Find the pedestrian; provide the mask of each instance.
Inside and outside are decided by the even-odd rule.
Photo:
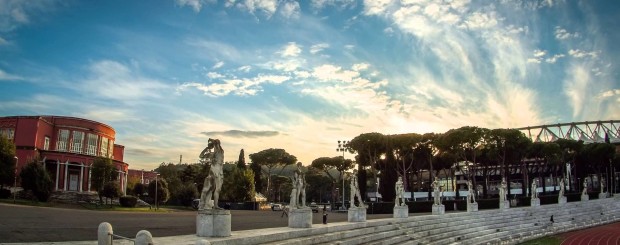
[[[288,217],[288,212],[289,206],[284,206],[282,210],[281,218],[282,217],[285,215]]]
[[[327,215],[328,215],[326,211],[326,205],[324,205],[323,212],[323,224],[327,224]]]

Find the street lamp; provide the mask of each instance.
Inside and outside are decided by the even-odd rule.
[[[158,208],[158,176],[160,176],[160,174],[158,173],[156,174],[155,185],[155,207],[156,205],[155,209],[157,212]]]
[[[13,193],[14,199],[14,203],[16,203],[16,196],[17,190],[16,192],[17,188],[16,190],[17,177],[18,161],[18,157],[16,156],[14,156],[15,160],[15,165],[14,180],[14,184]]]
[[[346,149],[347,151],[349,141],[340,141],[339,139],[338,144],[337,151],[341,151],[343,155],[343,166],[344,168],[345,162],[344,156]],[[345,205],[345,184],[344,169],[342,173],[341,172],[342,184],[342,203],[341,210],[346,210]]]

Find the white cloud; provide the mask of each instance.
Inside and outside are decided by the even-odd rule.
[[[341,8],[346,8],[350,6],[354,6],[355,5],[357,0],[311,0],[311,4],[312,8],[317,9],[322,9],[326,7],[331,6]]]
[[[352,68],[352,70],[360,72],[359,71],[367,70],[368,69],[370,65],[367,63],[357,63],[359,64],[354,64]]]
[[[593,58],[597,58],[599,52],[591,51],[593,52],[588,52],[578,49],[570,49],[568,54],[576,58],[583,58],[587,56],[589,56]]]
[[[184,6],[189,6],[196,12],[200,12],[200,11],[204,4],[211,4],[216,3],[217,0],[176,0],[176,2],[179,6],[183,7]]]
[[[0,81],[3,80],[23,80],[23,78],[19,76],[10,74],[0,69]]]
[[[581,115],[585,105],[586,105],[587,96],[590,92],[589,90],[590,86],[591,78],[587,68],[581,65],[577,65],[573,64],[568,70],[567,78],[564,83],[564,92],[568,98],[568,99],[573,110],[573,117],[577,118]]]
[[[609,90],[601,93],[596,97],[601,99],[608,98],[615,96],[620,96],[620,89],[611,89],[613,90]]]
[[[545,59],[546,62],[549,63],[553,64],[554,63],[559,59],[565,57],[565,55],[563,54],[555,54],[555,55],[549,58]]]
[[[544,56],[545,56],[546,52],[547,51],[541,50],[535,50],[534,53],[534,57],[538,58]]]
[[[134,72],[124,65],[115,61],[103,60],[94,63],[89,66],[90,75],[87,79],[77,84],[69,85],[70,87],[95,96],[122,101],[133,101],[149,97],[160,97],[159,91],[169,87],[163,83],[140,75]]]
[[[365,14],[368,15],[382,15],[388,8],[392,1],[390,0],[364,0],[364,6]]]
[[[555,38],[559,40],[563,40],[580,37],[579,33],[575,32],[576,33],[570,33],[566,30],[560,27],[561,26],[556,26],[555,28],[554,35],[555,33]]]
[[[309,51],[311,54],[315,54],[320,52],[327,48],[329,48],[329,44],[325,43],[319,43],[321,44],[316,44],[311,46]]]
[[[282,50],[277,52],[278,53],[282,56],[280,57],[294,57],[298,56],[301,52],[301,47],[294,42],[289,42]]]
[[[46,1],[33,1],[11,0],[0,1],[0,32],[9,32],[21,26],[29,24],[33,22],[33,19],[53,11],[57,8],[58,3],[63,3],[60,5],[64,5],[64,1],[58,1],[54,0]]]
[[[280,8],[281,8],[280,12],[284,18],[292,19],[296,19],[299,18],[300,14],[300,7],[298,2],[294,1],[289,1],[283,3]]]
[[[280,84],[291,79],[290,77],[278,75],[259,75],[253,78],[229,79],[223,79],[221,83],[202,84],[197,82],[190,82],[177,86],[177,94],[189,88],[194,88],[202,92],[206,95],[212,97],[219,97],[231,94],[239,96],[250,96],[255,95],[263,89],[261,84]]]
[[[268,19],[276,12],[278,5],[278,0],[244,0],[237,3],[236,2],[236,6],[249,12],[253,14],[260,12],[264,14]],[[231,6],[235,4],[235,1],[231,0],[225,4],[227,6]]]
[[[240,67],[236,69],[243,72],[247,72],[246,73],[250,71],[252,68],[251,66],[247,65],[243,66]]]
[[[492,11],[492,12],[485,13],[481,12],[475,12],[467,18],[464,22],[462,26],[471,29],[475,30],[476,29],[486,29],[494,27],[499,24],[499,19],[496,12]]]
[[[534,63],[538,64],[541,63],[541,60],[536,58],[528,58],[527,61],[527,63]]]
[[[2,45],[6,45],[10,44],[7,40],[1,37],[0,38],[0,47]]]
[[[207,75],[207,77],[211,79],[215,79],[224,78],[225,76],[216,72],[208,72]]]
[[[212,69],[217,69],[221,68],[224,64],[224,62],[220,61],[218,62],[212,66]]]

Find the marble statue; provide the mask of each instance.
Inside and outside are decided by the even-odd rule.
[[[441,205],[441,189],[439,182],[438,177],[435,177],[435,179],[432,183],[432,187],[434,190],[434,205]]]
[[[468,180],[467,183],[468,189],[467,202],[470,203],[476,203],[475,199],[475,195],[473,185],[471,180]]]
[[[355,204],[355,198],[356,196],[359,203],[359,207],[364,207],[364,205],[361,194],[360,193],[357,176],[357,171],[354,170],[353,174],[351,175],[350,188],[351,193],[350,196],[350,207],[357,207]]]
[[[306,207],[305,198],[306,200],[305,187],[306,187],[305,176],[301,169],[302,165],[301,161],[297,164],[297,169],[294,173],[293,184],[294,182],[294,189],[296,190],[294,198],[295,198],[295,205],[292,204],[292,200],[290,206],[294,208],[301,208]]]
[[[297,192],[296,186],[293,186],[293,189],[291,190],[289,206],[291,208],[296,208],[297,206],[297,196],[298,190]]]
[[[503,178],[502,176],[502,181],[500,185],[499,192],[500,203],[502,203],[506,201],[507,199],[507,183],[504,176]]]
[[[564,178],[561,178],[560,181],[559,185],[560,185],[559,197],[563,197],[564,195],[565,189],[565,185]]]
[[[538,180],[536,179],[532,182],[531,187],[531,199],[537,199],[538,197],[537,186],[538,188]]]
[[[587,195],[587,191],[588,185],[587,179],[584,179],[583,186],[582,195]]]
[[[601,178],[600,183],[601,193],[605,193],[605,179],[603,178]]]
[[[223,182],[223,172],[224,152],[218,139],[208,139],[208,145],[200,154],[199,158],[202,163],[210,165],[209,173],[205,179],[201,194],[199,205],[199,210],[210,209],[222,209],[218,206],[219,196]]]
[[[404,187],[402,179],[403,178],[399,176],[397,181],[395,185],[395,192],[396,196],[395,201],[395,206],[406,206],[404,196]]]

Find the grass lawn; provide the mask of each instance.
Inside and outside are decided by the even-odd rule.
[[[528,241],[520,244],[521,245],[557,245],[561,244],[561,240],[559,238],[552,236],[547,236],[549,237],[545,237],[533,240]]]

